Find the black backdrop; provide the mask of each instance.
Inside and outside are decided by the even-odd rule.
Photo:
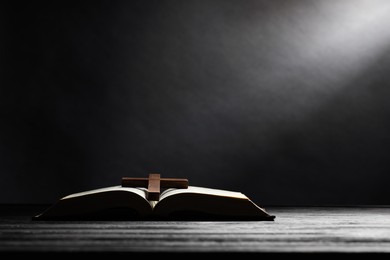
[[[311,1],[307,0],[279,1],[252,0],[242,1],[35,1],[28,2],[4,1],[1,5],[1,106],[0,203],[50,203],[69,193],[119,184],[122,176],[142,177],[151,172],[159,172],[166,177],[186,177],[194,185],[242,191],[261,205],[389,204],[390,200],[388,188],[390,167],[390,119],[389,28],[377,26],[387,21],[365,19],[374,25],[352,20],[361,18],[355,12],[365,13],[365,6],[359,7],[359,1]],[[375,1],[369,1],[372,9],[385,10]],[[386,19],[378,14],[375,19]]]

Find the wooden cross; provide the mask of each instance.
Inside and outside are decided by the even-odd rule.
[[[122,187],[143,187],[147,188],[147,199],[149,200],[158,201],[160,194],[160,188],[184,188],[184,189],[188,188],[188,179],[170,178],[160,178],[160,174],[156,173],[150,173],[148,178],[126,177],[122,177]]]

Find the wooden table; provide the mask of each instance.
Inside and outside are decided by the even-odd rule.
[[[1,205],[0,210],[0,253],[27,254],[39,253],[52,254],[62,253],[95,254],[137,254],[156,253],[160,254],[201,253],[227,253],[264,254],[287,253],[341,253],[384,254],[390,253],[390,207],[266,207],[267,212],[277,216],[274,222],[260,222],[256,221],[246,222],[173,222],[111,221],[68,222],[64,221],[52,222],[31,221],[31,217],[47,206],[21,205]]]

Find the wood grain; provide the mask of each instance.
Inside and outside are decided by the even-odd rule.
[[[130,253],[242,253],[390,253],[390,207],[310,207],[306,208],[272,207],[266,207],[267,212],[277,216],[274,222],[265,221],[235,222],[161,222],[118,221],[64,222],[34,222],[29,218],[43,209],[31,207],[26,209],[16,207],[3,209],[0,221],[0,252],[76,252],[105,253],[109,252]]]

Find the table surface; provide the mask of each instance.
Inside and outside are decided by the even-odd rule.
[[[390,207],[382,206],[372,207],[265,207],[269,213],[276,216],[275,221],[242,221],[238,222],[222,221],[173,221],[32,221],[30,217],[42,211],[43,206],[25,205],[0,205],[0,253],[124,253],[128,254],[147,253],[257,253],[376,253],[390,253]]]

